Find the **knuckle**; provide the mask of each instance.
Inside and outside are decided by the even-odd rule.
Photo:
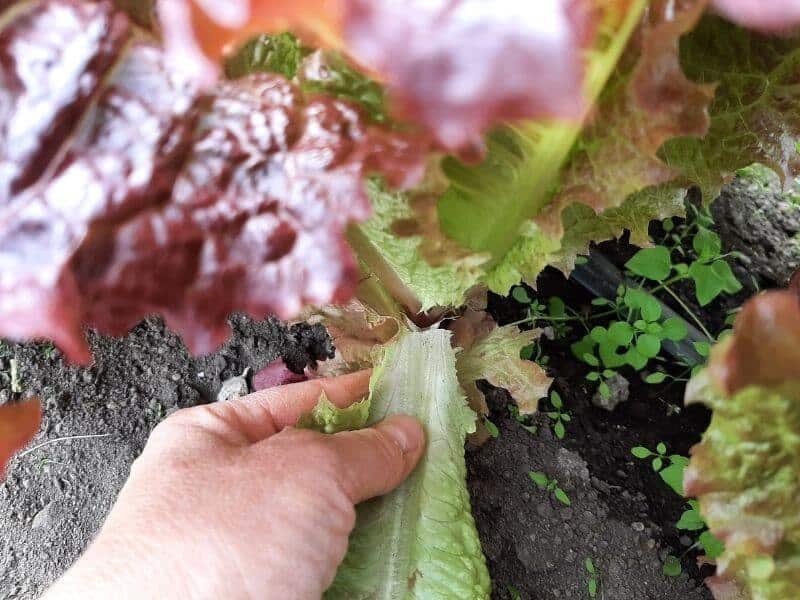
[[[381,461],[385,466],[386,477],[388,482],[396,481],[402,477],[405,467],[404,454],[402,449],[396,441],[379,429],[375,430],[375,445]]]

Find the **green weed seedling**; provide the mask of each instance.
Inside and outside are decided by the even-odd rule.
[[[618,318],[605,326],[595,326],[579,341],[571,346],[573,354],[595,369],[585,377],[590,381],[599,382],[599,391],[604,398],[609,398],[610,392],[607,381],[614,376],[618,368],[629,366],[638,371],[643,370],[649,362],[660,354],[664,340],[679,341],[685,338],[688,333],[685,323],[681,319],[673,317],[662,320],[662,307],[655,297],[643,289],[625,287],[620,285],[615,301],[599,298],[594,300],[593,305],[610,307]],[[660,383],[668,376],[663,373],[655,373],[648,377],[651,383]]]
[[[591,557],[587,557],[584,564],[585,568],[589,575],[589,579],[587,583],[587,589],[590,598],[596,598],[599,590],[599,574]]]
[[[615,376],[617,370],[627,366],[640,373],[653,361],[664,360],[661,356],[664,341],[680,342],[688,335],[687,327],[681,318],[664,318],[661,304],[657,298],[658,293],[668,295],[704,333],[708,340],[694,343],[702,357],[707,357],[710,343],[716,340],[701,320],[671,287],[683,280],[693,281],[697,302],[704,307],[724,293],[736,293],[742,288],[726,259],[736,253],[723,254],[720,237],[711,230],[713,220],[708,210],[690,205],[688,221],[678,224],[670,218],[661,222],[668,237],[662,244],[639,250],[625,265],[629,278],[636,280],[637,285],[619,285],[615,299],[597,298],[591,302],[593,306],[604,309],[601,313],[582,317],[580,321],[586,329],[586,335],[571,346],[572,354],[593,368],[586,376],[587,380],[597,383],[600,394],[608,400],[611,393],[608,381]],[[649,384],[660,384],[668,380],[686,381],[699,367],[678,361],[687,371],[676,377],[662,370],[654,370],[643,377]],[[612,316],[607,325],[591,327],[587,324],[596,318]],[[687,252],[684,247],[690,243],[692,250]]]
[[[560,487],[556,479],[551,479],[545,474],[540,472],[532,471],[529,474],[530,479],[541,489],[545,490],[553,494],[553,495],[558,501],[567,506],[571,506],[571,501],[565,491]]]
[[[700,532],[692,548],[700,548],[708,558],[712,560],[719,558],[724,551],[724,543],[715,536],[707,529],[707,525],[699,509],[699,503],[695,500],[688,500],[688,508],[684,511],[676,525],[677,529],[697,535]]]
[[[682,566],[680,558],[673,555],[668,555],[665,560],[662,570],[663,574],[669,577],[679,577],[682,572]]]
[[[512,403],[508,405],[509,414],[526,430],[530,433],[534,435],[538,433],[538,426],[528,424],[528,418],[524,415],[520,414],[519,409],[517,405]]]
[[[685,469],[689,462],[689,458],[679,455],[667,455],[667,445],[663,442],[659,442],[654,452],[645,447],[639,446],[632,448],[631,453],[637,458],[641,460],[646,460],[651,459],[651,466],[654,471],[659,474],[663,481],[673,489],[679,496],[684,496],[683,483],[683,477]]]
[[[564,439],[566,428],[565,424],[571,422],[571,415],[567,412],[563,410],[563,402],[561,396],[554,390],[550,392],[549,401],[554,410],[545,413],[552,423],[552,428],[554,433],[558,439]]]
[[[500,433],[498,428],[495,423],[491,421],[488,417],[483,417],[483,421],[486,428],[491,437],[495,439],[499,437]]]
[[[521,595],[519,591],[516,587],[511,585],[507,585],[506,587],[508,592],[511,599],[512,600],[521,600]]]

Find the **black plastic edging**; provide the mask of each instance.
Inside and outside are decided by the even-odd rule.
[[[593,250],[589,255],[587,262],[576,267],[571,274],[570,278],[596,296],[612,300],[616,299],[618,286],[622,284],[630,288],[637,288],[649,293],[635,282],[623,275],[618,268],[607,259],[603,254]],[[663,318],[677,318],[684,322],[688,332],[687,337],[677,343],[666,339],[662,343],[663,348],[674,357],[681,359],[691,366],[702,364],[706,360],[698,354],[693,345],[694,342],[708,342],[707,338],[693,325],[687,322],[683,317],[661,301],[653,296],[661,305]]]

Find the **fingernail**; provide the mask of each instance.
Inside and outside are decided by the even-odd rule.
[[[394,440],[396,441],[405,454],[413,454],[423,446],[425,441],[424,434],[420,423],[411,417],[403,416],[394,416],[385,420],[380,426],[382,430]]]

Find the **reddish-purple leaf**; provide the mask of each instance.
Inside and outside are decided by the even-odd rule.
[[[114,63],[121,47],[128,39],[129,31],[127,17],[114,11],[109,2],[90,3],[77,0],[51,0],[46,2],[35,2],[25,8],[12,24],[0,32],[0,148],[0,205],[6,204],[12,195],[36,181],[74,129],[88,100],[98,93],[101,82]]]
[[[540,117],[578,118],[581,114],[583,87],[582,49],[590,29],[588,4],[571,0],[539,0],[535,2],[468,0],[348,0],[344,36],[351,54],[357,59],[385,76],[395,97],[400,100],[409,115],[430,128],[442,146],[451,150],[481,147],[481,135],[486,128],[500,121]]]
[[[717,11],[727,18],[743,26],[764,31],[787,31],[800,25],[800,0],[714,0],[713,4]]]
[[[39,430],[41,418],[41,405],[38,400],[34,399],[18,403],[0,406],[0,482],[4,479],[7,464],[14,454],[28,443]]]
[[[282,359],[277,359],[270,363],[263,369],[254,375],[253,380],[253,385],[254,391],[258,391],[269,388],[304,381],[308,379],[306,375],[297,374],[290,370]]]
[[[195,0],[170,0],[159,4],[159,15],[168,48],[177,61],[206,81],[211,80],[223,54],[255,33],[292,29],[313,33],[316,41],[343,47],[355,60],[382,75],[406,116],[427,126],[443,147],[468,153],[482,147],[481,136],[486,128],[500,121],[526,118],[553,117],[580,118],[583,105],[583,52],[590,39],[596,14],[588,0],[538,0],[534,2],[470,0],[251,0],[237,5],[238,10]],[[625,10],[626,0],[621,0],[619,10]]]
[[[90,324],[105,333],[122,334],[147,314],[160,313],[196,353],[211,351],[228,336],[227,315],[237,309],[261,317],[271,313],[289,319],[306,305],[347,301],[357,284],[358,269],[343,236],[348,223],[366,218],[371,210],[364,188],[364,176],[378,170],[395,184],[410,184],[421,175],[423,152],[414,140],[368,125],[360,112],[345,101],[319,96],[308,98],[283,78],[261,74],[222,84],[201,98],[184,76],[169,71],[158,48],[137,42],[129,51],[93,105],[81,103],[80,125],[53,162],[42,166],[40,182],[0,205],[0,335],[15,338],[50,337],[75,361],[90,360],[81,326]],[[69,71],[60,85],[72,85]]]

